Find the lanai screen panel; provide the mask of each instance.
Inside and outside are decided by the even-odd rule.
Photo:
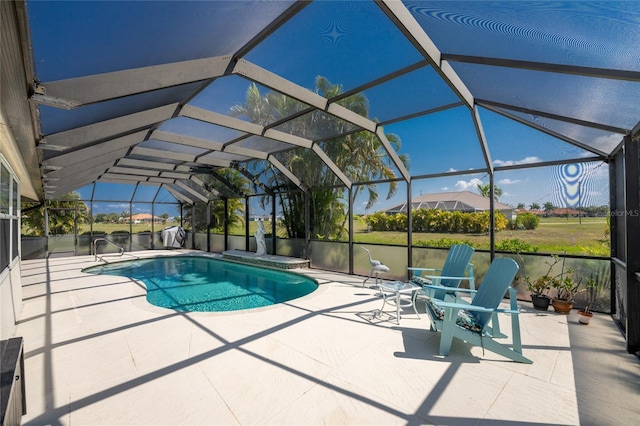
[[[417,69],[367,89],[358,93],[368,101],[368,118],[379,121],[383,123],[389,121],[416,114],[431,112],[460,102],[459,98],[454,93],[431,66],[424,65]],[[343,105],[349,109],[348,104]]]
[[[246,59],[303,87],[313,89],[317,76],[323,76],[335,85],[340,85],[345,92],[370,81],[388,74],[423,59],[374,2],[362,1],[321,1],[311,3],[249,53]]]
[[[578,125],[537,115],[505,110],[497,107],[497,110],[512,116],[521,121],[532,123],[533,125],[540,126],[551,131],[574,140],[583,142],[587,146],[606,153],[612,152],[621,142],[623,137],[622,133],[615,131],[594,128],[587,125]]]
[[[410,163],[409,170],[412,176],[416,176],[473,169],[486,169],[481,147],[468,108],[460,106],[450,109],[397,122],[383,127],[386,133],[396,134],[401,141],[401,148],[398,152],[407,156]],[[458,124],[451,127],[452,121]]]
[[[486,100],[549,113],[591,122],[626,128],[634,127],[640,115],[640,105],[628,105],[622,110],[618,109],[622,99],[629,97],[637,99],[640,95],[640,85],[635,82],[562,74],[548,78],[550,73],[520,69],[510,69],[480,65],[458,63],[453,65],[455,69],[464,80],[477,99]]]
[[[640,5],[636,2],[594,1],[584,2],[502,1],[486,2],[452,1],[423,1],[403,0],[406,7],[443,53],[451,54],[468,55],[594,67],[640,70],[640,59],[637,42],[640,37],[640,29],[637,24],[640,18]]]
[[[497,167],[539,163],[543,162],[593,157],[595,154],[549,135],[487,110],[481,108],[480,113],[488,146],[492,156],[493,165]]]
[[[39,59],[36,63],[38,75],[43,82],[175,62],[233,54],[291,5],[293,1],[210,1],[194,2],[164,1],[144,2],[127,1],[123,2],[28,2],[35,53]],[[100,22],[109,22],[108,26],[96,26],[95,20],[89,17],[100,17]],[[73,25],[58,25],[52,28],[51,22],[65,22]]]

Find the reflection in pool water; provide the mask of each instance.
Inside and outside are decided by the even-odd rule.
[[[83,272],[91,274],[103,274],[128,277],[143,281],[147,288],[147,302],[157,306],[182,311],[214,312],[240,310],[272,305],[304,296],[316,290],[318,286],[316,282],[310,278],[293,273],[243,265],[205,257],[191,256],[170,256],[121,262],[87,268]]]

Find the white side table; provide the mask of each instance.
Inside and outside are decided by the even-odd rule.
[[[419,315],[415,305],[415,298],[417,291],[423,287],[411,283],[399,282],[380,283],[379,286],[383,299],[383,304],[380,310],[382,312],[386,303],[388,298],[393,295],[395,296],[395,300],[389,300],[390,303],[395,303],[396,307],[396,321],[399,325],[400,317],[400,307],[412,307],[419,319]],[[407,295],[410,297],[402,299],[400,295]],[[392,293],[391,295],[384,293]]]

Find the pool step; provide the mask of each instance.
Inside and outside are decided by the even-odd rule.
[[[222,252],[223,259],[225,259],[248,264],[270,267],[280,269],[290,269],[309,268],[310,264],[309,260],[291,257],[265,254],[263,255],[256,255],[256,253],[252,252],[237,250],[230,250]]]

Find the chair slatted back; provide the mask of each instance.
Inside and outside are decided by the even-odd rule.
[[[513,259],[507,258],[495,258],[491,264],[471,304],[477,306],[494,309],[498,307],[505,295],[519,268],[518,264]],[[474,312],[474,315],[484,330],[484,328],[493,315],[492,313]]]
[[[474,252],[474,248],[465,244],[457,244],[451,246],[449,252],[442,269],[441,274],[443,276],[464,276],[466,270]],[[448,287],[456,288],[460,286],[461,279],[443,279],[438,284]]]

